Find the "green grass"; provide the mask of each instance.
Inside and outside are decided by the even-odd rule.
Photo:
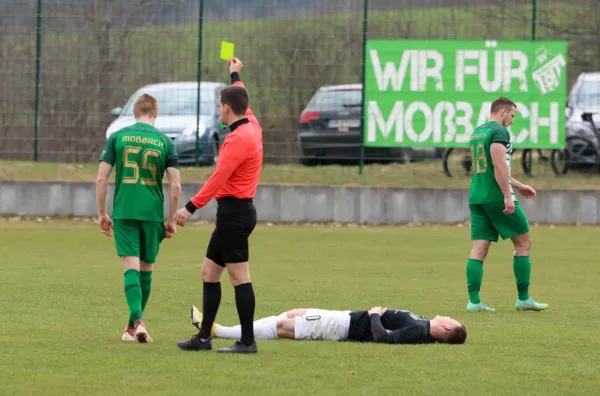
[[[595,330],[600,310],[597,300],[597,229],[581,227],[533,227],[532,296],[551,305],[549,311],[538,313],[516,312],[510,243],[495,244],[486,263],[482,297],[499,311],[494,314],[465,314],[466,294],[464,264],[469,250],[468,227],[372,227],[258,226],[252,238],[252,276],[257,298],[256,317],[268,316],[299,306],[335,309],[363,309],[378,305],[409,309],[426,316],[447,314],[467,323],[468,343],[458,346],[438,345],[406,346],[278,340],[260,342],[257,356],[224,356],[213,353],[184,353],[174,343],[195,334],[188,317],[191,304],[201,305],[200,263],[212,228],[207,225],[189,225],[163,245],[154,276],[153,291],[144,317],[155,342],[147,346],[120,342],[120,336],[128,315],[122,289],[122,270],[111,239],[104,237],[92,222],[51,220],[38,223],[0,219],[1,288],[0,311],[0,381],[3,395],[131,394],[217,394],[238,395],[375,394],[572,395],[595,394],[599,380],[600,348]],[[223,279],[223,299],[217,320],[225,324],[237,324],[233,292],[226,275]],[[229,342],[217,341],[215,347],[225,346]]]
[[[308,167],[293,164],[287,165],[264,165],[261,175],[261,184],[326,185],[330,186],[351,185],[359,185],[389,187],[468,188],[470,179],[464,175],[451,178],[446,177],[443,173],[441,160],[420,163],[384,165],[366,165],[363,174],[359,174],[358,166],[330,166]],[[83,181],[94,182],[97,174],[97,164],[46,163],[10,161],[0,161],[0,181],[15,180],[42,181]],[[523,182],[528,183],[539,189],[596,189],[600,186],[598,174],[587,176],[571,171],[567,177],[558,178],[554,176],[549,165],[534,165],[534,170],[540,174],[532,178],[524,175],[520,167],[520,159],[513,164],[513,176]],[[204,183],[214,170],[214,167],[181,167],[182,183]],[[456,164],[452,169],[459,169]]]

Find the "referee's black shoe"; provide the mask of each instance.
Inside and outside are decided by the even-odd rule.
[[[187,351],[208,351],[212,350],[212,338],[207,338],[209,339],[204,340],[200,338],[199,334],[193,336],[190,340],[184,341],[179,341],[177,344],[180,349]]]
[[[237,341],[230,347],[217,349],[216,353],[227,353],[250,354],[257,354],[257,346],[256,342],[249,346],[245,345],[239,341]]]

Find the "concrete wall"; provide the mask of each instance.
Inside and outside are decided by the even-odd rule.
[[[445,190],[361,187],[337,187],[262,185],[259,189],[255,201],[260,222],[350,222],[376,224],[437,223],[450,223],[463,222],[469,220],[468,191],[463,189],[449,189]],[[63,182],[21,182],[5,181],[0,183],[0,216],[96,216],[95,183]],[[600,190],[547,190],[538,192],[537,199],[531,200],[519,199],[531,223],[550,224],[600,224]],[[216,203],[213,199],[205,208],[194,213],[193,220],[215,220]],[[201,185],[183,185],[182,204],[198,191]],[[111,211],[113,187],[109,186],[107,208]]]

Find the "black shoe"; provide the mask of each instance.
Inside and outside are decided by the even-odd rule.
[[[212,339],[210,338],[203,340],[200,337],[198,333],[197,335],[193,336],[190,340],[177,342],[177,344],[180,349],[188,351],[208,351],[212,350]]]
[[[249,346],[243,344],[239,341],[236,341],[233,346],[224,348],[217,349],[216,353],[229,353],[252,354],[256,354],[257,352],[257,346],[256,342]]]

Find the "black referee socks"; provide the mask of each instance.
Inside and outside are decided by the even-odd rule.
[[[251,346],[255,343],[253,326],[255,306],[255,297],[252,285],[252,283],[246,283],[236,286],[235,287],[235,297],[237,309],[241,327],[241,337],[240,342],[247,346]]]
[[[219,308],[221,299],[221,283],[219,282],[214,283],[204,282],[203,285],[203,316],[200,333],[200,339],[207,339],[211,337],[211,330],[216,317],[217,312]]]

